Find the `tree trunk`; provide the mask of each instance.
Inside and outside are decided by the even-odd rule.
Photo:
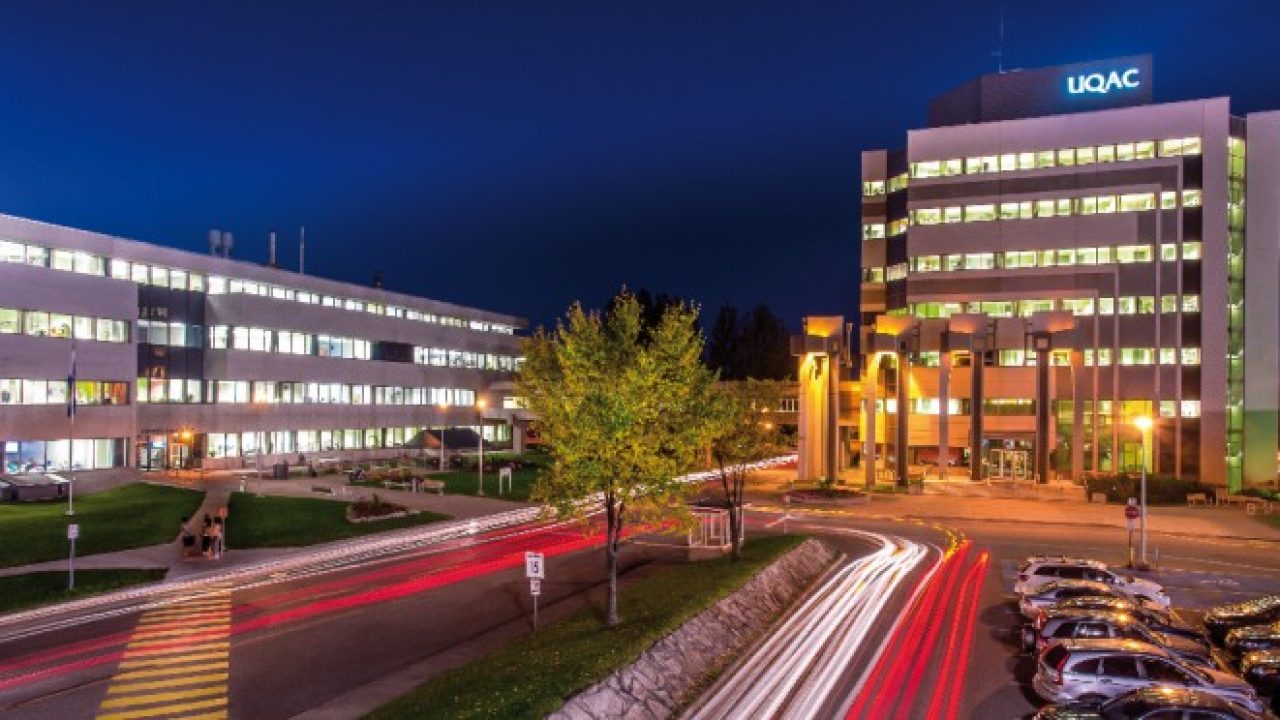
[[[620,624],[617,606],[617,587],[618,565],[619,543],[617,538],[620,537],[621,523],[619,518],[614,521],[615,528],[609,528],[607,541],[608,569],[609,574],[606,624],[609,628]]]
[[[732,558],[735,562],[741,559],[741,550],[742,546],[741,535],[742,525],[741,502],[733,502],[729,510],[730,537],[732,545]]]

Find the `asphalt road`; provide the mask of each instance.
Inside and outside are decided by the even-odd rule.
[[[316,572],[306,572],[244,587],[217,584],[124,610],[95,621],[31,634],[0,643],[0,716],[7,718],[110,718],[120,720],[159,716],[290,718],[434,656],[442,668],[465,661],[469,655],[450,651],[466,646],[478,653],[529,627],[531,602],[523,576],[523,551],[536,549],[546,554],[548,576],[542,587],[542,603],[553,608],[571,608],[586,588],[598,587],[605,575],[597,535],[587,535],[575,527],[538,525],[513,528]],[[653,547],[630,548],[623,558],[624,575],[655,560]]]
[[[844,681],[833,693],[821,717],[898,718],[972,718],[976,720],[1030,717],[1042,704],[1029,687],[1035,663],[1019,650],[1018,635],[1022,622],[1011,593],[1019,561],[1031,554],[1063,554],[1093,557],[1118,566],[1127,560],[1126,535],[1123,530],[1030,522],[950,522],[943,526],[915,521],[872,519],[837,513],[805,515],[792,511],[793,525],[822,536],[829,528],[854,527],[867,531],[896,535],[919,542],[942,544],[940,530],[952,531],[961,544],[924,585],[937,585],[933,601],[925,588],[911,601],[899,592],[876,628],[881,634],[896,621],[898,637],[891,639],[876,664],[861,656],[843,671]],[[1211,539],[1164,534],[1150,536],[1149,556],[1154,559],[1159,548],[1159,569],[1143,574],[1165,585],[1178,611],[1192,619],[1213,605],[1280,591],[1280,543],[1252,540]],[[841,694],[852,682],[856,692]]]
[[[583,605],[584,590],[599,585],[604,569],[593,539],[572,528],[504,530],[476,536],[241,585],[216,585],[95,615],[93,621],[14,636],[0,625],[0,717],[134,720],[161,706],[192,717],[290,718],[318,707],[335,708],[349,694],[411,667],[430,673],[458,663],[527,630],[529,599],[520,568],[522,550],[536,548],[548,553],[548,578],[543,587],[545,604],[564,609]],[[1050,552],[1085,555],[1116,563],[1125,557],[1123,531],[1017,522],[933,524],[832,514],[796,515],[790,530],[815,534],[845,549],[853,563],[875,552],[876,543],[848,530],[872,532],[929,548],[926,556],[891,588],[864,584],[831,596],[837,598],[882,589],[883,609],[819,640],[813,663],[780,692],[789,693],[822,677],[821,698],[804,700],[810,716],[896,718],[1024,718],[1040,704],[1029,690],[1031,662],[1015,645],[1020,623],[1010,590],[1017,561],[1029,554]],[[1176,606],[1193,611],[1221,602],[1280,589],[1277,543],[1153,536],[1163,566],[1153,577],[1167,586]],[[653,548],[632,547],[625,558],[628,571],[642,574],[655,557]],[[756,514],[750,532],[759,532],[777,516]],[[793,717],[785,701],[764,716]]]

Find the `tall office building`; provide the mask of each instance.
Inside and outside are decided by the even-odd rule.
[[[0,441],[4,473],[120,467],[253,467],[259,462],[390,457],[432,446],[441,427],[481,428],[492,441],[514,439],[508,384],[520,361],[517,317],[297,273],[211,254],[203,255],[0,215]],[[74,424],[67,392],[74,358]]]
[[[903,149],[867,151],[862,155],[862,369],[864,458],[904,482],[911,470],[969,475],[1079,480],[1084,474],[1147,470],[1232,487],[1276,483],[1280,301],[1280,112],[1233,115],[1228,97],[1153,104],[1151,57],[1140,56],[982,76],[931,102],[928,128],[910,130]],[[1142,416],[1154,423],[1144,434]]]

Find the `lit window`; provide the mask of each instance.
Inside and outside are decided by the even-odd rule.
[[[962,161],[959,159],[950,159],[943,162],[942,173],[945,176],[953,176],[962,174]]]
[[[1065,166],[1071,166],[1075,165],[1075,153],[1074,149],[1060,149],[1057,154],[1058,160],[1058,165]]]
[[[1193,189],[1189,190],[1183,190],[1182,195],[1182,203],[1183,207],[1190,208],[1200,207],[1202,203],[1202,193],[1200,190]]]
[[[1076,149],[1076,165],[1083,165],[1095,163],[1095,149],[1092,147],[1081,147]]]
[[[1198,241],[1182,242],[1182,256],[1184,260],[1199,260],[1202,255],[1202,243]]]
[[[938,161],[924,161],[926,162],[913,163],[911,167],[911,177],[916,178],[929,178],[938,177],[941,173],[941,163]]]
[[[1173,157],[1182,155],[1182,138],[1168,139],[1160,141],[1158,147],[1158,155],[1161,157]]]
[[[1120,211],[1125,212],[1143,211],[1155,209],[1155,197],[1154,193],[1132,193],[1120,195]]]
[[[869,223],[863,225],[863,240],[877,239],[885,238],[885,225],[882,223]]]
[[[1113,195],[1097,196],[1097,211],[1099,214],[1112,213],[1116,212],[1117,202],[1117,198]]]
[[[1135,144],[1135,159],[1140,160],[1155,158],[1155,145],[1154,141],[1140,141]]]
[[[1193,294],[1183,295],[1182,304],[1182,312],[1187,313],[1196,313],[1200,312],[1200,296]]]
[[[1160,197],[1160,205],[1161,209],[1176,209],[1177,205],[1177,191],[1162,191]]]
[[[1032,152],[1018,153],[1018,169],[1023,170],[1030,170],[1036,168],[1036,154]]]
[[[863,193],[864,197],[881,196],[885,194],[885,185],[884,181],[867,181],[863,183]]]
[[[1201,137],[1189,137],[1182,140],[1182,155],[1200,155],[1202,151]]]
[[[1201,403],[1197,400],[1183,400],[1181,403],[1181,413],[1183,418],[1199,418],[1201,414]]]
[[[1125,162],[1130,161],[1134,159],[1134,143],[1122,143],[1117,145],[1116,146],[1116,158],[1118,161]]]
[[[1164,365],[1173,365],[1177,364],[1177,353],[1175,348],[1160,348],[1159,353],[1159,364]]]
[[[1175,313],[1178,307],[1177,296],[1175,295],[1163,295],[1161,298],[1161,313]]]
[[[964,218],[966,222],[972,222],[991,221],[996,219],[996,210],[994,204],[966,205],[964,212]]]
[[[1052,150],[1036,152],[1036,167],[1041,169],[1054,167],[1055,163],[1055,154]]]
[[[1201,359],[1201,355],[1200,348],[1188,347],[1181,348],[1181,361],[1183,365],[1189,365],[1193,366],[1200,365]]]
[[[1102,163],[1109,163],[1115,161],[1115,146],[1111,145],[1102,145],[1097,148],[1097,162]]]
[[[1009,153],[1007,154],[1002,154],[999,158],[1000,166],[1000,170],[1004,172],[1013,171],[1017,169],[1017,158],[1016,154]]]
[[[962,214],[963,212],[962,208],[958,206],[951,206],[943,209],[943,223],[957,223],[962,222],[963,218]]]

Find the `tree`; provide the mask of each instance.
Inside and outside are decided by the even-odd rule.
[[[719,383],[715,406],[717,426],[711,445],[712,455],[724,495],[725,507],[729,514],[733,559],[740,559],[743,534],[742,511],[745,487],[751,473],[746,464],[773,456],[782,445],[780,432],[769,414],[779,406],[781,386],[775,381],[746,380]]]
[[[624,528],[632,521],[681,511],[686,487],[674,478],[689,468],[711,439],[715,417],[713,413],[714,374],[702,365],[703,340],[696,328],[697,308],[679,302],[667,307],[652,327],[645,328],[641,303],[624,289],[608,313],[588,312],[575,303],[551,334],[541,328],[524,342],[525,361],[516,385],[538,419],[541,437],[554,462],[535,486],[534,498],[547,503],[560,515],[583,516],[591,500],[600,502],[606,518],[605,552],[609,575],[606,624],[617,625],[617,564]]]
[[[734,306],[725,305],[720,308],[710,332],[707,356],[708,365],[720,372],[721,378],[727,380],[744,380],[750,378],[761,380],[781,380],[793,377],[794,361],[790,354],[788,328],[767,306],[759,305],[743,316]]]

